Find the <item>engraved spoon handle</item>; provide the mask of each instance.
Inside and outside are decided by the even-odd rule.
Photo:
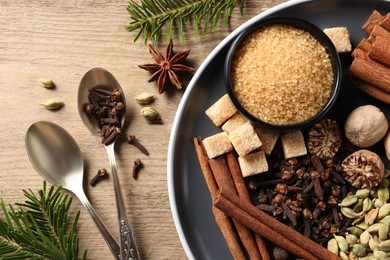
[[[105,146],[108,155],[111,173],[113,178],[114,191],[115,195],[119,225],[119,235],[120,233],[119,241],[121,252],[121,260],[139,260],[141,259],[132,233],[130,225],[128,220],[122,192],[117,174],[117,168],[114,148],[115,142]]]
[[[97,227],[110,249],[112,253],[116,260],[120,260],[120,247],[118,243],[115,239],[107,229],[103,222],[100,219],[93,208],[85,194],[83,190],[78,190],[76,195],[87,210],[90,214]]]

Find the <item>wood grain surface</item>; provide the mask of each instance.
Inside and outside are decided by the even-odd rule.
[[[150,152],[149,156],[144,155],[121,139],[116,148],[120,179],[131,224],[143,259],[187,259],[186,255],[181,245],[172,219],[167,188],[167,151],[172,123],[179,103],[184,92],[171,89],[161,95],[157,94],[156,83],[148,83],[149,73],[138,68],[138,65],[152,60],[147,48],[142,41],[133,42],[135,34],[125,31],[125,26],[131,19],[125,8],[128,1],[118,0],[0,0],[0,87],[1,91],[0,112],[0,197],[7,203],[24,202],[23,189],[31,188],[34,192],[42,187],[43,180],[33,168],[26,153],[24,138],[28,125],[38,120],[49,120],[62,126],[75,138],[83,154],[86,166],[85,177],[87,183],[94,176],[99,168],[109,168],[107,155],[104,149],[83,125],[77,111],[77,90],[80,79],[84,72],[93,67],[100,66],[110,71],[117,79],[123,88],[127,99],[127,121],[124,134],[134,134],[146,147]],[[243,17],[235,8],[230,24],[226,27],[219,26],[217,31],[199,39],[194,38],[191,24],[186,24],[184,41],[179,44],[177,34],[173,34],[174,44],[174,51],[192,49],[188,60],[196,69],[218,43],[232,31],[245,21],[263,11],[285,1],[281,0],[246,0]],[[79,222],[80,248],[88,250],[88,259],[114,259],[90,217],[79,201],[75,198],[71,212],[82,211]],[[112,233],[118,238],[117,220],[112,181],[109,177],[94,187],[85,184],[87,194],[93,206]],[[153,105],[161,114],[163,124],[148,124],[139,112],[142,107],[134,101],[134,96],[142,92],[149,92],[157,95]],[[50,98],[61,98],[65,103],[64,108],[55,112],[49,111],[38,104]],[[145,163],[136,181],[131,176],[133,161],[138,157]],[[57,87],[51,91],[42,87],[38,83],[38,78],[52,78]],[[157,45],[157,49],[165,51],[166,42],[164,37]]]

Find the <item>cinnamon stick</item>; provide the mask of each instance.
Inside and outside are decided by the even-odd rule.
[[[353,79],[352,81],[353,85],[357,87],[359,89],[372,97],[385,103],[390,104],[390,93],[386,92],[382,90],[381,89],[369,84],[368,83],[358,79]]]
[[[369,34],[371,33],[375,25],[379,24],[383,17],[377,10],[374,10],[366,21],[363,25],[362,28]]]
[[[363,60],[359,58],[355,58],[352,63],[349,69],[350,73],[354,76],[389,93],[390,93],[390,68],[384,68],[383,66],[379,66],[375,63]]]
[[[389,13],[385,15],[382,19],[379,24],[380,26],[388,31],[390,31],[390,13]]]
[[[216,222],[220,229],[223,236],[234,259],[242,260],[246,259],[233,225],[229,217],[223,212],[219,209],[214,206],[213,205],[212,209]],[[199,137],[193,139],[196,150],[197,155],[206,184],[213,199],[219,189],[213,175],[212,171],[208,162],[208,158],[204,149],[201,138]]]
[[[356,47],[354,51],[352,52],[352,56],[354,57],[356,56],[354,54],[355,50],[362,50],[366,52],[370,51],[371,47],[372,47],[372,43],[365,38],[363,38]]]
[[[221,188],[227,189],[237,195],[237,191],[232,178],[226,159],[224,155],[208,160],[218,186]],[[235,219],[233,219],[236,228],[242,243],[246,249],[250,259],[261,259],[261,256],[254,238],[254,234],[250,230]]]
[[[327,260],[340,259],[340,258],[313,241],[287,226],[283,224],[261,211],[251,204],[241,199],[236,195],[226,190],[221,189],[215,198],[214,205],[233,218],[238,220],[246,226],[270,241],[299,257],[305,259],[322,259]]]
[[[380,36],[386,38],[390,38],[390,32],[386,30],[382,27],[379,25],[375,25],[369,36],[368,40],[372,42],[376,37]]]
[[[226,156],[227,162],[235,187],[240,198],[247,201],[247,202],[251,202],[250,194],[249,193],[244,180],[237,158],[234,152],[229,152]],[[265,242],[263,238],[257,234],[255,234],[255,241],[259,250],[262,259],[265,260],[270,260],[271,258]]]
[[[380,63],[390,67],[390,48],[389,50],[390,42],[390,38],[385,38],[381,36],[377,36],[374,41],[372,45],[372,47],[368,53],[368,56],[373,59]]]

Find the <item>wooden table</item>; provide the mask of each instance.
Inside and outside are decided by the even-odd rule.
[[[24,198],[22,190],[28,188],[36,191],[42,187],[43,180],[32,167],[25,150],[24,139],[27,128],[33,122],[39,120],[49,120],[62,126],[75,138],[81,148],[86,166],[85,176],[88,182],[96,173],[99,168],[109,168],[105,150],[83,125],[78,114],[76,101],[78,84],[82,75],[90,68],[97,66],[105,68],[115,75],[125,92],[127,100],[127,114],[128,124],[124,130],[124,134],[134,134],[149,150],[151,156],[146,156],[122,140],[117,146],[117,158],[121,183],[131,224],[143,259],[185,259],[186,255],[179,240],[173,221],[170,209],[167,186],[167,153],[170,133],[175,113],[184,91],[169,90],[158,96],[155,82],[148,84],[149,73],[138,68],[138,65],[152,60],[147,48],[142,41],[133,42],[135,34],[125,31],[125,25],[131,20],[125,8],[127,1],[109,0],[75,0],[67,1],[45,0],[26,1],[18,0],[0,0],[0,83],[2,99],[0,103],[1,118],[0,129],[0,196],[7,203],[23,202]],[[228,27],[218,27],[217,31],[199,39],[194,38],[191,24],[185,28],[185,35],[182,45],[178,41],[178,36],[174,34],[174,51],[192,49],[188,60],[196,69],[218,43],[240,24],[259,13],[285,0],[246,0],[244,16],[240,16],[237,7]],[[76,198],[72,206],[72,212],[81,210],[81,217],[79,221],[80,249],[88,249],[88,259],[112,259],[112,255],[88,214]],[[116,210],[114,200],[113,186],[110,178],[101,182],[93,188],[86,184],[86,190],[91,202],[111,232],[118,238]],[[161,114],[163,124],[149,124],[140,114],[141,106],[135,102],[134,96],[143,92],[154,93],[157,97],[153,105]],[[61,98],[65,103],[64,108],[55,112],[49,111],[38,104],[50,98]],[[140,158],[145,164],[136,181],[131,176],[133,162],[136,158]],[[53,91],[39,86],[38,78],[51,78],[57,86]],[[165,52],[166,43],[165,39],[157,45],[157,49]]]

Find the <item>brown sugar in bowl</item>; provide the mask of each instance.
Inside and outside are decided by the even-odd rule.
[[[338,54],[332,42],[318,27],[301,19],[285,17],[272,17],[260,21],[250,26],[239,35],[233,43],[226,58],[225,69],[226,86],[228,94],[239,111],[253,122],[269,129],[281,131],[288,131],[301,129],[310,126],[322,118],[329,110],[335,102],[340,88],[342,69]]]

